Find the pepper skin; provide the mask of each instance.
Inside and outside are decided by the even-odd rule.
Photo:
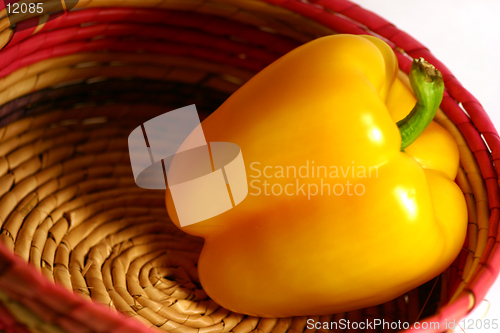
[[[398,65],[393,51],[381,40],[369,36],[336,35],[317,39],[294,50],[267,67],[248,82],[201,124],[208,142],[233,142],[241,148],[249,182],[260,180],[283,186],[297,182],[320,184],[319,178],[280,177],[278,166],[299,168],[307,163],[324,166],[377,168],[377,176],[362,177],[348,173],[337,178],[325,177],[322,182],[332,185],[349,181],[352,185],[363,184],[363,195],[305,195],[297,194],[265,195],[250,188],[248,197],[233,209],[207,220],[181,228],[185,232],[202,237],[206,240],[197,266],[202,287],[214,301],[232,311],[260,317],[280,317],[337,313],[375,305],[391,300],[437,276],[451,264],[463,245],[467,224],[467,212],[463,194],[454,182],[458,166],[458,150],[453,138],[434,121],[412,145],[401,152],[401,136],[396,123],[407,115],[415,104],[415,96],[397,79]],[[171,219],[179,226],[172,200],[167,189],[166,202]]]

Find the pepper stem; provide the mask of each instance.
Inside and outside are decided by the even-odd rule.
[[[437,69],[422,58],[414,59],[411,68],[409,75],[410,84],[414,91],[417,101],[410,113],[403,119],[397,122],[401,135],[402,140],[401,145],[401,151],[411,145],[424,131],[432,121],[443,98],[444,86],[442,75]]]

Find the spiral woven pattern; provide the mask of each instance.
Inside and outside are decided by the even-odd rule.
[[[308,318],[324,322],[348,320],[354,323],[378,318],[390,322],[443,322],[461,318],[478,305],[498,274],[500,267],[498,227],[500,200],[497,171],[500,164],[500,138],[480,104],[425,47],[388,22],[350,2],[342,0],[301,1],[297,0],[119,0],[80,0],[75,9],[51,19],[46,15],[31,14],[6,16],[4,8],[0,15],[0,184],[0,330],[8,332],[138,332],[165,331],[179,333],[259,332],[263,333],[304,332]],[[450,132],[459,145],[461,165],[456,181],[464,193],[469,213],[468,235],[462,251],[454,263],[438,277],[390,302],[362,310],[319,317],[257,318],[230,312],[208,298],[198,280],[196,267],[203,240],[183,233],[171,223],[165,208],[163,192],[139,189],[133,179],[126,139],[134,128],[161,113],[195,103],[202,118],[207,116],[256,73],[284,54],[307,41],[333,33],[373,34],[384,38],[397,54],[403,80],[413,57],[424,57],[443,73],[446,86],[443,102],[435,120]],[[443,325],[424,332],[444,332]]]

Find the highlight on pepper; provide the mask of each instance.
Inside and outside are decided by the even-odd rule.
[[[241,148],[248,181],[252,180],[252,166],[282,166],[297,170],[309,160],[317,166],[360,166],[377,168],[377,177],[357,177],[347,171],[341,181],[362,186],[364,195],[249,195],[238,205],[223,213],[182,228],[170,188],[166,189],[166,206],[171,219],[186,233],[202,237],[205,241],[198,263],[198,273],[203,288],[212,300],[231,311],[253,316],[274,317],[321,315],[348,311],[376,305],[389,301],[430,280],[445,270],[457,256],[464,242],[467,224],[467,213],[464,196],[454,181],[457,175],[459,162],[458,147],[450,134],[433,119],[441,101],[444,87],[439,71],[421,59],[414,60],[409,76],[411,87],[406,85],[393,50],[383,41],[374,36],[339,35],[316,39],[293,50],[257,74],[200,124],[208,142],[231,142]],[[291,178],[273,175],[273,185],[285,190]],[[324,177],[323,182],[332,188],[339,180],[332,177]]]

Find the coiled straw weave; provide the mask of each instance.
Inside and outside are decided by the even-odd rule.
[[[7,332],[137,332],[166,331],[177,333],[257,332],[261,333],[304,332],[307,319],[330,322],[345,319],[358,322],[378,318],[390,322],[441,322],[440,328],[425,332],[445,332],[444,322],[462,318],[481,301],[500,270],[500,256],[498,230],[500,194],[498,180],[500,141],[497,133],[481,105],[425,47],[387,21],[346,0],[80,0],[74,9],[61,15],[20,14],[7,17],[5,8],[0,13],[0,222],[0,330]],[[327,316],[262,319],[229,312],[209,299],[198,282],[196,263],[203,243],[201,239],[184,234],[170,222],[164,206],[164,194],[160,191],[142,190],[136,186],[132,177],[127,147],[127,137],[131,130],[152,117],[189,104],[196,104],[203,117],[211,113],[233,92],[264,67],[294,48],[315,38],[334,33],[372,34],[384,38],[396,51],[403,77],[414,57],[424,57],[444,73],[446,93],[436,120],[454,136],[460,148],[461,165],[457,181],[465,196],[469,212],[468,235],[462,251],[454,264],[434,280],[388,303],[370,308]],[[42,1],[51,8],[58,0]]]

